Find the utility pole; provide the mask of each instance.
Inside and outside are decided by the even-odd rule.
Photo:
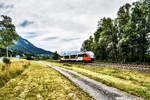
[[[8,47],[6,48],[7,50],[6,49],[7,54],[7,58],[8,56]]]

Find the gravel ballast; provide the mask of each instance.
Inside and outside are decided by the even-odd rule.
[[[116,68],[128,69],[133,70],[144,72],[150,72],[150,67],[140,67],[132,65],[125,65],[127,66],[123,65],[121,65],[117,64],[119,65],[115,64],[117,65],[105,64],[96,63],[92,63],[88,65],[100,66],[104,66]]]

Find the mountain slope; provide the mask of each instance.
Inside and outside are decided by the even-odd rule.
[[[22,37],[19,36],[17,42],[16,41],[15,45],[9,47],[9,49],[20,51],[31,54],[39,55],[40,54],[49,55],[53,55],[53,52],[47,51],[43,49],[39,48],[35,46],[27,40],[22,38]]]

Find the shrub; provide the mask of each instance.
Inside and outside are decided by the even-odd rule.
[[[23,65],[24,69],[27,69],[28,67],[28,65]]]
[[[73,67],[71,66],[73,65],[66,63],[64,63],[63,66]]]
[[[3,63],[8,64],[12,63],[11,62],[9,58],[3,58]]]
[[[25,59],[29,60],[33,60],[34,59],[30,56],[26,56],[28,57]]]
[[[59,54],[56,52],[58,51],[56,51],[53,56],[52,58],[55,60],[58,60],[59,58]]]
[[[1,70],[4,71],[5,70],[5,66],[3,64]]]

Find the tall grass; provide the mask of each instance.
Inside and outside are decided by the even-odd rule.
[[[12,63],[8,65],[3,63],[0,63],[0,88],[4,86],[6,82],[7,83],[10,79],[14,78],[22,73],[29,65],[30,64],[29,61],[25,60],[14,60],[14,59],[11,61]]]

